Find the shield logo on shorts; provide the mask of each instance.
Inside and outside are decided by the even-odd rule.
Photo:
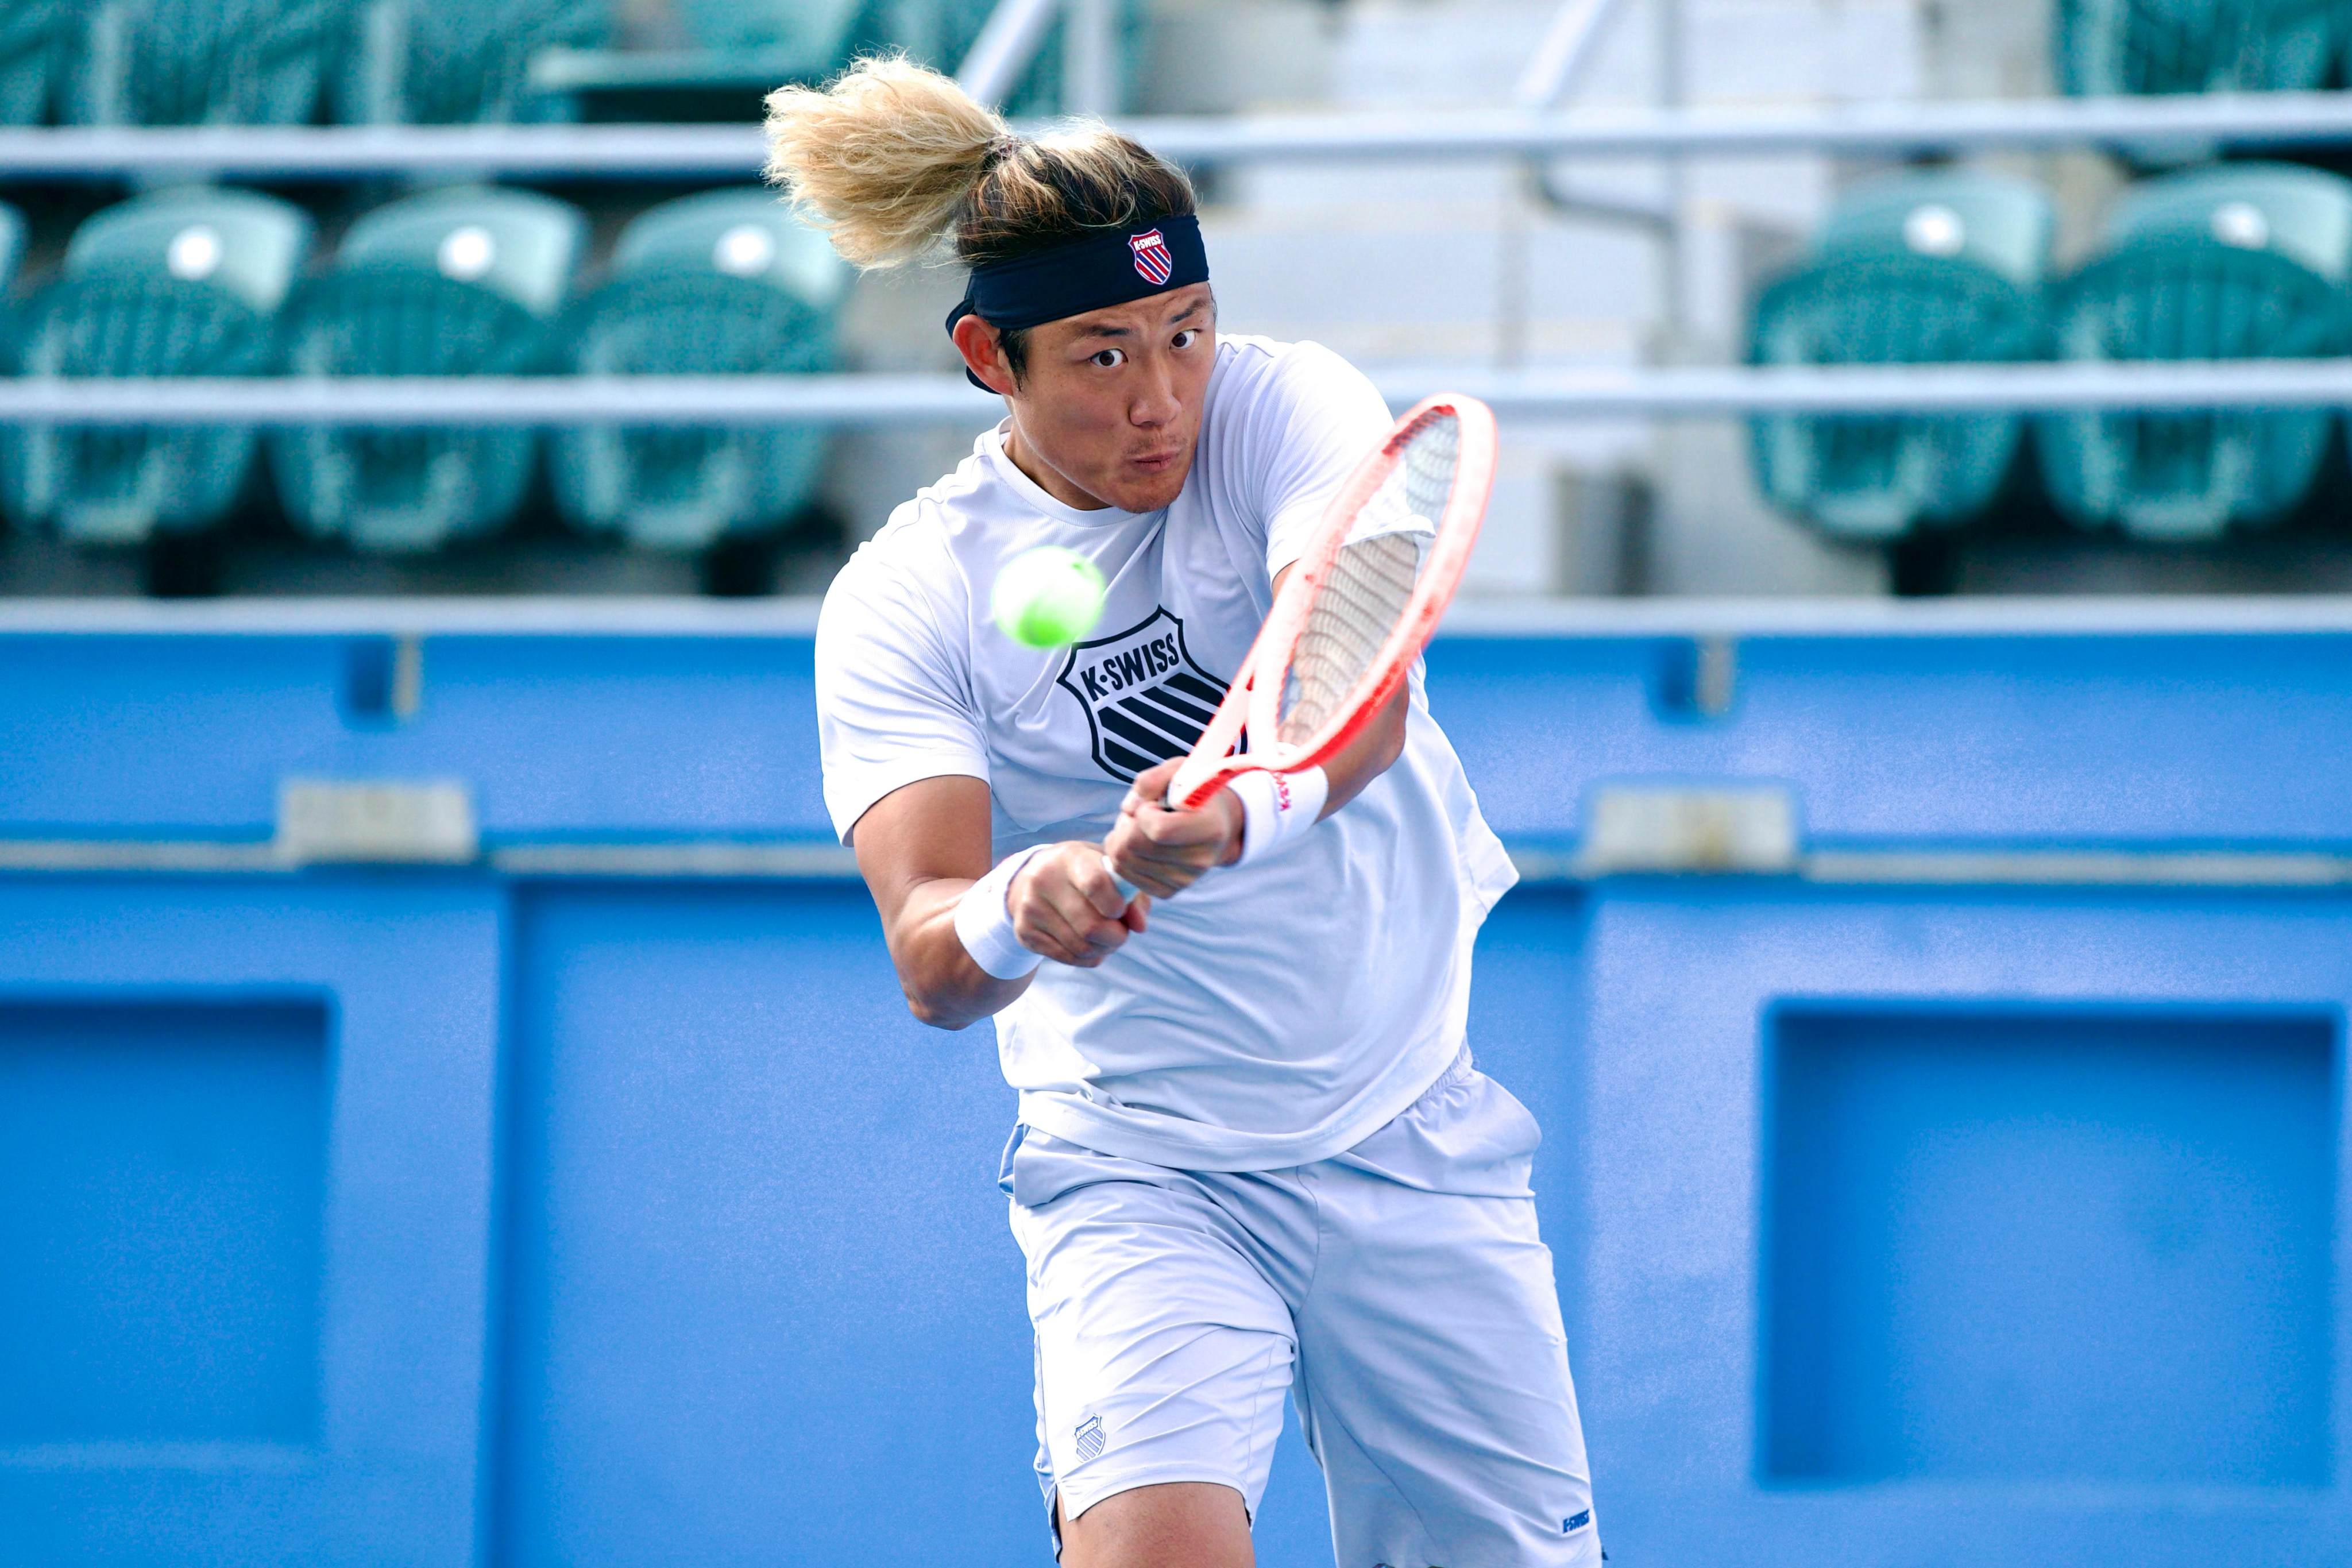
[[[1172,257],[1160,230],[1155,228],[1129,238],[1136,271],[1155,288],[1165,286],[1172,274]]]
[[[1089,1414],[1076,1430],[1075,1438],[1076,1451],[1082,1460],[1091,1460],[1102,1453],[1106,1445],[1106,1440],[1099,1417]]]
[[[1118,634],[1074,645],[1056,682],[1078,700],[1087,718],[1093,758],[1105,772],[1124,784],[1162,760],[1187,755],[1207,726],[1226,692],[1226,685],[1196,664],[1185,647],[1181,620],[1161,607],[1146,619]]]

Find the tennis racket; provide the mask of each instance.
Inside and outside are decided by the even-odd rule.
[[[1171,782],[1167,807],[1192,810],[1246,772],[1295,773],[1319,766],[1349,744],[1393,696],[1422,653],[1458,586],[1485,515],[1494,477],[1497,439],[1491,410],[1474,398],[1441,393],[1408,410],[1339,493],[1281,592],[1213,721]],[[1112,873],[1124,897],[1137,889]]]

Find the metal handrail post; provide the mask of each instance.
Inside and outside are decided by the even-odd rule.
[[[1513,99],[1522,108],[1549,110],[1567,100],[1595,56],[1607,30],[1624,6],[1626,0],[1563,0],[1530,62],[1514,89]]]
[[[1665,218],[1663,237],[1661,313],[1665,359],[1680,360],[1688,348],[1688,182],[1686,163],[1671,155],[1663,161],[1662,173],[1665,186]],[[1663,114],[1675,114],[1684,108],[1685,96],[1683,0],[1654,0],[1656,26],[1655,103]]]
[[[1106,119],[1118,112],[1120,86],[1117,47],[1118,0],[1064,0],[1064,110],[1070,113]]]
[[[1628,0],[1563,0],[1528,68],[1514,89],[1513,102],[1520,109],[1539,113],[1558,109],[1570,99],[1614,22],[1624,10]],[[1555,213],[1627,224],[1664,237],[1671,223],[1671,208],[1656,199],[1597,195],[1568,188],[1546,159],[1537,157],[1528,161],[1528,190],[1542,205]]]
[[[974,98],[991,106],[1000,103],[1013,89],[1035,55],[1062,0],[999,0],[958,70],[958,82]]]

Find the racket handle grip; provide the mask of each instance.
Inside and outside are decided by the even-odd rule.
[[[1118,874],[1107,853],[1103,858],[1104,868],[1122,899],[1131,904],[1140,889]],[[1176,780],[1171,780],[1171,787],[1160,804],[1163,809],[1176,810],[1174,803],[1177,796],[1174,785]],[[1181,778],[1181,769],[1178,776]]]

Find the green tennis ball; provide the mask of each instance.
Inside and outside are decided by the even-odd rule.
[[[999,572],[992,592],[991,609],[995,623],[1006,636],[1027,646],[1042,648],[1066,647],[1087,636],[1097,625],[1104,609],[1105,585],[1101,573],[1087,557],[1065,547],[1043,546],[1023,552]]]

